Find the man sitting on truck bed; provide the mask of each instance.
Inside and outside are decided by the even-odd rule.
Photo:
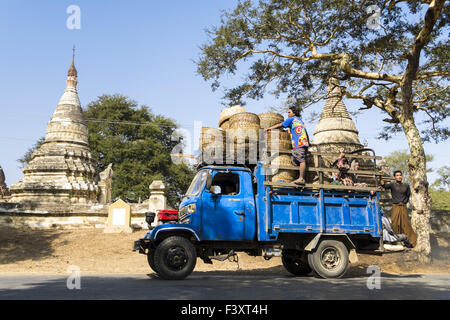
[[[290,128],[290,133],[292,141],[292,145],[293,149],[291,158],[294,165],[299,167],[299,179],[292,181],[296,184],[305,184],[305,179],[304,179],[306,168],[306,155],[307,149],[310,145],[309,139],[305,125],[300,117],[300,113],[298,109],[294,107],[290,107],[288,110],[288,118],[283,122],[272,126],[266,129],[267,130],[277,129],[282,127],[286,128]]]

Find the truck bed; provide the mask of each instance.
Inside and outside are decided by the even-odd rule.
[[[298,186],[292,183],[278,183],[269,181],[268,175],[264,175],[263,170],[268,170],[263,166],[256,168],[256,176],[258,180],[256,202],[259,222],[258,239],[262,241],[275,241],[281,233],[333,233],[353,235],[366,235],[377,238],[382,236],[381,221],[378,190],[373,196],[370,191],[377,191],[375,187],[351,187],[335,185],[313,184],[307,184],[303,186]]]

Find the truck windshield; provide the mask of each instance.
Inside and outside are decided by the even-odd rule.
[[[199,194],[203,187],[206,182],[208,174],[207,170],[203,170],[199,172],[198,172],[191,183],[186,193],[186,196],[196,196]]]

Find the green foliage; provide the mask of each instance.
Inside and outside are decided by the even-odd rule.
[[[367,1],[318,0],[262,0],[256,1],[244,0],[238,2],[235,9],[223,12],[220,25],[207,29],[208,41],[202,45],[200,58],[196,61],[197,71],[205,80],[210,82],[213,90],[223,87],[225,94],[224,99],[227,104],[245,104],[245,99],[260,99],[267,93],[282,97],[296,105],[305,108],[325,97],[329,76],[333,74],[345,81],[346,97],[361,99],[368,109],[375,106],[385,111],[390,117],[386,119],[389,125],[381,131],[380,138],[387,138],[401,130],[400,119],[403,89],[408,89],[399,85],[403,76],[415,69],[416,74],[407,75],[413,79],[411,104],[407,113],[417,113],[426,119],[421,123],[423,140],[446,140],[450,133],[447,127],[439,124],[450,114],[448,103],[450,92],[448,85],[449,61],[448,27],[449,6],[444,6],[435,23],[425,26],[424,21],[431,21],[433,9],[425,1],[387,1],[383,0]],[[238,85],[229,89],[224,85],[230,77],[237,74],[239,70],[247,71],[244,75],[239,72]],[[375,29],[368,23],[375,15],[369,6],[376,6],[379,11],[379,23]],[[420,62],[410,57],[410,52],[419,48]],[[420,46],[416,41],[420,33],[429,35]],[[442,0],[438,0],[435,7],[443,7]]]
[[[385,160],[387,165],[391,168],[391,175],[394,171],[398,170],[402,171],[404,181],[410,183],[409,175],[408,160],[410,159],[410,155],[407,150],[398,150],[400,151],[395,151],[391,153],[387,156],[383,158]],[[434,157],[431,155],[426,155],[427,162],[433,161]],[[432,172],[432,169],[427,169],[427,172]]]
[[[136,201],[140,198],[143,200],[149,198],[149,186],[153,180],[163,180],[166,185],[166,194],[169,206],[176,207],[181,197],[187,189],[193,177],[193,171],[185,164],[175,164],[171,161],[170,152],[180,141],[171,141],[171,136],[177,126],[173,121],[162,116],[152,114],[146,106],[138,107],[137,103],[122,95],[102,95],[96,100],[90,103],[84,111],[84,116],[87,121],[89,133],[89,142],[92,153],[97,160],[96,167],[99,172],[105,169],[109,163],[113,163],[113,186],[112,197],[119,197]]]
[[[444,166],[437,170],[437,175],[438,173],[439,177],[433,184],[432,187],[437,190],[446,191],[444,190],[449,190],[450,184],[450,167],[448,166]]]
[[[432,209],[435,210],[450,210],[450,192],[448,191],[442,191],[430,189],[430,193],[432,200]]]

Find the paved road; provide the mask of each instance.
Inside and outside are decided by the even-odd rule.
[[[194,272],[190,277],[181,281],[166,281],[158,278],[152,274],[116,275],[81,275],[80,282],[81,289],[68,290],[67,285],[67,275],[0,275],[0,299],[123,299],[135,299],[220,300],[244,300],[277,299],[281,300],[320,299],[450,299],[450,275],[382,275],[379,282],[380,288],[369,290],[367,286],[368,280],[373,286],[378,284],[369,275],[359,277],[327,280],[310,277],[293,277],[288,275],[236,274],[224,272]],[[73,285],[77,284],[74,280],[68,282]]]

